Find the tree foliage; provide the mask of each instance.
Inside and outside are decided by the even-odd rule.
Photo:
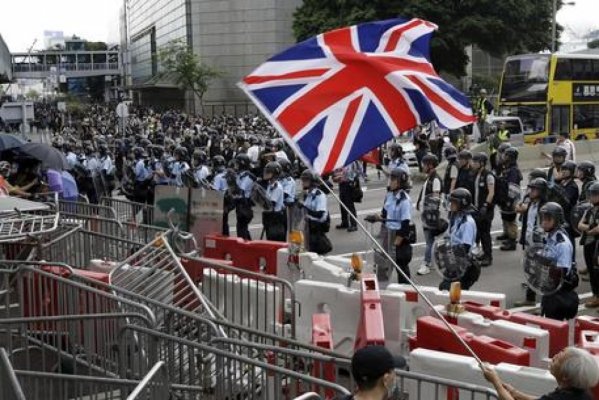
[[[158,51],[158,57],[162,70],[161,75],[171,77],[178,86],[182,89],[190,89],[199,99],[201,108],[203,109],[203,98],[212,80],[223,75],[220,71],[202,62],[197,54],[194,53],[192,48],[182,41],[173,41]]]
[[[525,51],[536,52],[551,48],[552,0],[371,0],[367,1],[359,0],[304,0],[303,5],[295,11],[293,28],[296,38],[299,41],[331,29],[367,21],[382,20],[400,16],[404,18],[421,18],[437,24],[439,28],[431,43],[431,55],[433,63],[439,71],[444,71],[457,76],[465,76],[465,68],[468,62],[466,47],[473,44],[494,56],[500,57]],[[558,33],[563,28],[558,25]]]
[[[599,48],[599,39],[594,40],[590,41],[587,43],[587,47],[590,49],[594,49]]]

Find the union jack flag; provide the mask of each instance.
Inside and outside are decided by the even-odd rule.
[[[438,76],[429,59],[429,42],[436,25],[419,19],[406,20],[395,19],[336,29],[304,41],[272,57],[243,79],[239,85],[313,171],[323,174],[344,166],[360,158],[363,154],[418,125],[435,120],[442,127],[453,129],[475,122],[468,99]]]

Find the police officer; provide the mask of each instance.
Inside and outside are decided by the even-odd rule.
[[[251,241],[251,236],[248,228],[249,224],[253,218],[252,202],[251,197],[256,178],[250,171],[251,164],[247,154],[242,153],[235,155],[235,166],[237,174],[235,181],[236,185],[240,190],[239,194],[234,198],[237,222],[237,236]]]
[[[151,191],[150,188],[153,177],[153,172],[149,167],[147,158],[148,156],[144,148],[136,147],[133,150],[133,154],[135,159],[134,170],[135,179],[133,196],[136,202],[152,204],[153,202],[153,196],[150,195]]]
[[[101,144],[99,147],[99,170],[106,183],[106,195],[110,197],[115,186],[114,182],[115,180],[115,167],[111,157],[108,150],[108,146],[105,144]]]
[[[558,204],[554,202],[548,202],[540,209],[541,225],[546,234],[544,250],[544,256],[548,258],[557,268],[561,269],[563,281],[558,291],[555,293],[543,296],[541,302],[541,314],[546,317],[558,320],[568,320],[573,318],[577,315],[579,300],[578,295],[575,290],[578,284],[578,278],[576,270],[572,262],[573,246],[567,234],[560,228],[565,221],[562,207]]]
[[[456,181],[455,188],[466,188],[472,195],[474,192],[474,174],[472,170],[471,163],[473,157],[472,153],[468,150],[463,150],[458,153],[458,175]]]
[[[516,216],[515,205],[511,200],[508,193],[505,193],[506,197],[500,205],[502,222],[503,222],[503,229],[505,237],[504,241],[499,250],[506,251],[512,251],[517,249],[518,226],[516,222]],[[519,186],[523,178],[517,163],[519,151],[514,147],[509,147],[502,152],[501,159],[503,166],[501,170],[501,174],[498,179],[503,181],[509,193],[509,185]]]
[[[498,174],[502,166],[501,157],[504,151],[511,146],[507,141],[508,139],[505,134],[501,137],[499,131],[495,131],[489,140],[489,149],[491,170]]]
[[[475,104],[475,112],[478,119],[477,123],[479,128],[480,134],[480,142],[486,140],[489,128],[487,121],[487,116],[492,112],[494,108],[491,102],[487,98],[487,92],[484,88],[479,91],[479,97]]]
[[[150,165],[154,172],[154,180],[156,185],[168,185],[170,181],[169,177],[170,175],[170,165],[167,161],[164,149],[161,145],[153,145],[151,148],[151,153],[152,159]]]
[[[527,188],[528,192],[521,203],[516,206],[516,211],[522,216],[522,227],[519,242],[524,250],[534,244],[542,241],[540,218],[539,211],[546,202],[548,188],[548,184],[546,180],[546,173],[542,170],[533,170],[529,175]],[[536,293],[527,286],[525,300],[516,302],[515,306],[527,306],[536,304]]]
[[[584,304],[588,308],[594,308],[599,307],[599,271],[596,260],[596,251],[599,240],[599,182],[593,182],[588,188],[587,192],[588,200],[592,206],[583,216],[578,225],[578,229],[582,233],[581,242],[583,246],[583,252],[586,266],[589,276],[593,297]]]
[[[356,180],[359,179],[359,172],[357,163],[355,162],[347,166],[335,170],[333,174],[333,181],[339,185],[339,197],[344,207],[340,204],[341,223],[334,228],[338,229],[345,229],[349,232],[353,232],[357,230],[356,211],[353,192],[356,184]]]
[[[223,194],[224,198],[223,204],[224,204],[223,214],[222,233],[225,236],[229,236],[228,216],[233,207],[233,203],[231,198],[228,194],[228,186],[226,176],[225,159],[220,155],[215,155],[212,159],[212,171],[214,175],[212,181],[212,187],[218,192]]]
[[[404,154],[403,149],[400,144],[393,142],[389,144],[387,149],[389,158],[388,169],[387,171],[383,170],[384,174],[388,176],[390,172],[398,168],[404,170],[409,177],[410,171],[408,165],[403,158]]]
[[[595,167],[593,163],[585,160],[580,162],[577,167],[576,177],[581,181],[582,185],[579,198],[579,202],[588,201],[587,195],[588,190],[597,179],[595,175]]]
[[[410,184],[409,177],[403,169],[397,168],[389,172],[389,190],[386,195],[381,214],[374,216],[373,220],[384,221],[386,228],[392,233],[389,240],[394,240],[395,250],[395,261],[398,266],[409,279],[411,276],[409,267],[412,257],[412,247],[410,241],[410,236],[411,232],[410,225],[412,217],[411,212],[411,204],[409,196],[406,190]],[[398,283],[409,283],[402,274],[398,273]]]
[[[563,189],[567,202],[562,208],[567,226],[566,231],[568,234],[571,242],[574,243],[577,233],[570,225],[572,209],[576,206],[580,194],[578,186],[574,179],[577,167],[575,163],[571,161],[565,161],[562,166],[558,181],[559,185]],[[572,254],[573,256],[572,262],[576,264],[576,249],[574,246]]]
[[[447,161],[447,165],[443,181],[443,193],[447,198],[451,192],[455,189],[457,184],[459,171],[459,167],[457,161],[458,154],[457,149],[453,146],[447,146],[444,151],[444,156]]]
[[[453,247],[461,247],[461,251],[465,254],[469,254],[475,243],[477,234],[476,223],[471,215],[473,211],[472,204],[472,195],[466,188],[457,188],[451,192],[449,196],[450,210],[449,234],[450,244]],[[480,268],[474,263],[470,263],[467,268],[464,274],[459,280],[463,289],[468,290],[478,279],[480,275]],[[449,290],[452,282],[448,279],[444,279],[439,286],[439,290]]]
[[[492,172],[487,169],[488,157],[486,153],[481,152],[474,155],[472,161],[472,169],[475,174],[474,183],[474,190],[473,197],[475,206],[478,210],[475,221],[477,226],[477,242],[481,243],[483,253],[479,264],[484,267],[491,265],[493,261],[492,250],[491,227],[494,215],[495,177]]]
[[[327,208],[327,203],[326,196],[318,187],[318,179],[310,170],[306,169],[301,173],[300,178],[304,192],[304,197],[303,206],[306,212],[306,219],[308,223],[308,250],[320,254],[326,254],[332,250],[332,246],[326,234],[330,228],[330,217]]]
[[[551,187],[555,182],[555,181],[560,179],[561,168],[563,164],[566,160],[567,155],[567,151],[562,147],[557,146],[553,149],[551,157],[552,157],[552,165],[548,171],[548,182]]]
[[[436,170],[438,163],[438,158],[434,155],[429,153],[422,158],[422,164],[423,172],[426,174],[427,178],[419,195],[416,206],[419,211],[423,209],[426,198],[430,196],[435,197],[439,197],[442,190],[442,181]],[[430,267],[432,259],[432,247],[434,243],[435,233],[430,229],[424,228],[424,233],[426,245],[424,260],[424,264],[417,270],[417,274],[424,275],[430,273]]]
[[[292,165],[290,161],[285,159],[277,159],[278,163],[280,164],[282,169],[282,173],[280,178],[280,182],[283,189],[284,195],[284,201],[286,206],[290,206],[294,204],[296,200],[296,186],[295,181],[292,175]]]
[[[206,182],[210,175],[210,171],[206,164],[207,162],[207,156],[204,150],[200,149],[195,149],[192,156],[193,174],[194,178],[197,183],[202,184],[202,182]]]
[[[279,181],[282,169],[278,162],[273,161],[266,164],[263,173],[263,178],[266,184],[266,193],[272,205],[272,210],[264,211],[262,217],[263,227],[267,240],[282,241],[286,241],[286,217],[284,199],[284,191],[282,186]]]
[[[188,151],[186,147],[182,146],[178,146],[175,150],[173,155],[175,160],[172,164],[170,169],[171,179],[170,184],[175,186],[182,187],[183,185],[183,181],[182,177],[190,168],[188,161]]]

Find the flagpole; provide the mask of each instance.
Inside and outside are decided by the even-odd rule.
[[[400,274],[415,290],[424,300],[426,304],[430,307],[434,314],[439,318],[455,337],[473,357],[477,362],[480,368],[483,369],[483,362],[469,345],[458,334],[452,326],[433,304],[418,287],[415,282],[410,279],[390,255],[365,227],[357,217],[349,209],[341,200],[334,190],[331,190],[330,193],[338,204],[343,208],[372,242],[377,249],[391,262],[398,274]],[[326,185],[326,183],[318,173],[314,173],[322,185]]]

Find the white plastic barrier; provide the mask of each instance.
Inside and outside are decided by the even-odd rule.
[[[288,249],[284,248],[277,251],[277,276],[292,283],[292,284],[302,279],[346,285],[351,275],[352,271],[349,259],[344,257],[335,257],[333,256],[325,258],[320,256],[315,253],[305,252],[299,254],[299,266],[288,266]],[[372,273],[372,264],[366,263],[362,273]],[[352,281],[351,286],[355,288],[360,288],[359,282]],[[334,263],[327,261],[331,258]]]
[[[307,343],[311,342],[312,314],[317,313],[329,313],[331,317],[332,334],[334,342],[334,351],[348,355],[353,354],[355,337],[357,332],[360,318],[361,293],[359,289],[349,288],[343,285],[310,280],[300,280],[295,283],[296,298],[300,305],[300,312],[297,318],[297,335],[299,340]],[[402,344],[403,336],[402,332],[405,298],[404,293],[380,291],[380,293],[384,324],[385,342],[386,347],[391,351],[398,354],[402,352]]]
[[[450,321],[476,335],[483,335],[502,340],[526,350],[530,353],[530,366],[540,368],[547,368],[550,362],[549,353],[549,332],[535,327],[524,325],[502,320],[493,321],[487,320],[482,316],[478,314],[467,312],[448,315],[443,305],[434,307],[444,315],[449,317]],[[430,316],[437,316],[431,311]]]
[[[492,388],[491,384],[486,381],[477,363],[474,358],[420,348],[411,352],[409,363],[411,372],[435,376],[451,380]],[[512,364],[500,363],[494,367],[503,381],[523,392],[533,396],[539,396],[551,392],[557,387],[557,383],[548,370],[538,368],[517,366]],[[419,384],[408,382],[407,386],[410,398],[433,399],[448,399],[447,388],[443,387],[436,388],[434,384],[424,382]],[[466,398],[471,399],[470,394],[460,393],[459,399]],[[472,397],[472,399],[487,399],[482,395]]]
[[[430,308],[412,286],[405,284],[389,284],[384,290],[405,293],[407,303],[405,307],[406,316],[405,317],[405,328],[407,333],[413,334],[417,318],[424,316],[430,315]],[[486,305],[491,305],[505,308],[506,300],[505,294],[499,293],[476,291],[462,291],[462,301],[471,301]],[[439,291],[437,287],[429,287],[421,286],[419,288],[427,298],[429,298],[434,305],[443,305],[449,303],[449,291]]]
[[[204,270],[202,292],[215,307],[231,322],[245,326],[265,330],[269,332],[281,332],[282,327],[279,320],[283,314],[279,288],[262,282],[258,282],[252,279],[243,279],[234,274],[220,274],[213,269],[208,268]]]

